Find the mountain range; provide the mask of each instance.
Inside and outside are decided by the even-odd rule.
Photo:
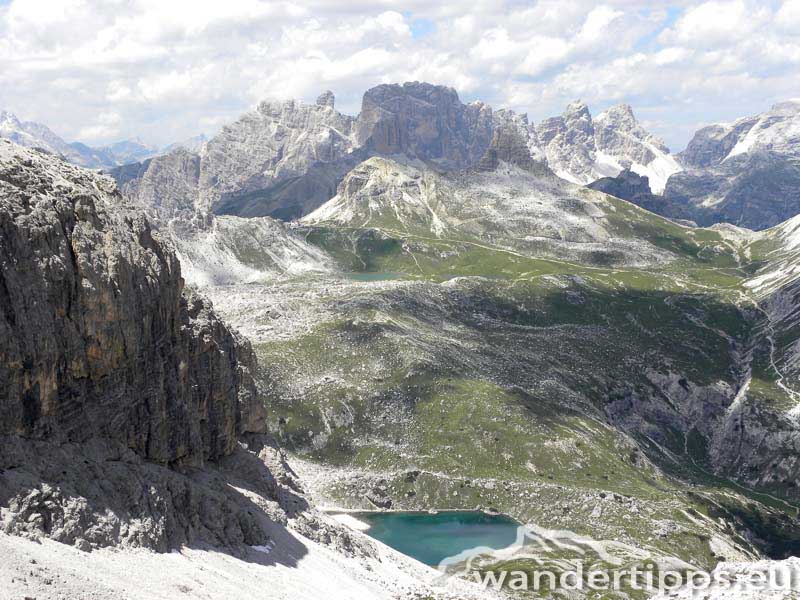
[[[779,105],[763,115],[701,130],[683,152],[673,155],[620,104],[593,118],[584,103],[571,103],[563,115],[533,125],[524,114],[461,100],[452,88],[413,81],[368,89],[357,118],[337,112],[331,91],[313,103],[266,101],[197,147],[182,147],[110,170],[110,176],[73,165],[57,147],[41,151],[0,139],[0,531],[5,556],[0,572],[16,596],[55,597],[57,593],[135,596],[144,584],[155,598],[181,592],[247,598],[266,590],[279,599],[316,596],[447,600],[498,597],[457,577],[443,579],[358,530],[358,514],[331,516],[318,508],[425,511],[453,509],[495,511],[580,542],[481,560],[481,571],[562,563],[611,546],[622,563],[711,570],[724,563],[745,570],[792,562],[800,549],[800,216],[793,214],[796,102]],[[729,223],[734,217],[758,223],[760,232]],[[146,579],[130,565],[153,565]],[[56,593],[45,581],[60,576]],[[14,125],[32,137],[39,129]]]
[[[127,195],[141,200],[142,205],[170,206],[173,193],[168,184],[157,186],[164,199],[153,195],[151,181],[160,181],[167,175],[180,190],[191,189],[196,209],[248,217],[267,215],[287,220],[305,215],[332,197],[339,182],[356,164],[371,156],[396,157],[406,161],[418,160],[442,172],[478,165],[499,126],[514,126],[525,139],[531,158],[546,165],[567,181],[586,184],[604,175],[617,175],[624,167],[640,171],[662,187],[668,177],[681,168],[662,142],[641,128],[628,105],[613,106],[593,120],[585,104],[572,103],[563,116],[545,120],[536,127],[526,117],[508,110],[494,110],[482,102],[462,103],[453,89],[418,82],[378,86],[364,93],[361,113],[355,118],[336,112],[333,93],[325,92],[314,106],[295,102],[264,102],[210,140],[204,153],[195,153],[191,160],[198,168],[178,183],[172,174],[186,171],[180,166],[189,159],[182,153],[163,155],[144,164],[116,169],[111,172]]]
[[[562,115],[531,124],[526,115],[502,109],[496,110],[480,102],[463,105],[453,89],[416,83],[377,86],[365,93],[360,114],[356,118],[336,112],[334,94],[326,91],[313,106],[294,101],[266,101],[209,139],[202,135],[157,150],[137,138],[93,149],[79,142],[66,143],[43,124],[19,121],[12,113],[0,112],[0,136],[25,146],[45,149],[81,166],[110,170],[129,198],[141,195],[141,204],[170,207],[179,194],[181,207],[247,217],[269,215],[286,221],[303,216],[332,197],[339,182],[350,169],[369,156],[403,156],[410,160],[421,160],[443,171],[477,165],[497,123],[507,120],[524,132],[532,159],[547,166],[562,179],[614,193],[665,216],[705,225],[729,223],[757,230],[771,227],[797,214],[796,192],[800,187],[799,161],[800,101],[786,101],[761,114],[728,123],[710,125],[697,131],[684,150],[673,155],[662,141],[643,129],[628,104],[615,105],[593,117],[584,102],[571,102]],[[647,178],[647,190],[625,191],[628,173]]]
[[[152,156],[182,147],[195,151],[199,150],[207,138],[203,135],[197,136],[161,149],[148,145],[139,138],[129,139],[98,147],[92,147],[80,142],[67,143],[45,125],[30,121],[22,121],[9,111],[0,111],[0,137],[5,138],[25,147],[41,149],[63,157],[71,163],[88,168],[107,169],[144,160]]]
[[[272,216],[286,221],[304,216],[332,197],[345,174],[369,156],[393,157],[405,162],[418,160],[442,172],[477,166],[498,127],[513,125],[525,139],[531,158],[569,182],[620,188],[612,182],[601,183],[629,172],[647,179],[648,190],[624,197],[660,214],[705,225],[724,222],[754,229],[768,228],[798,213],[796,192],[800,187],[797,171],[797,122],[800,103],[786,102],[759,116],[742,119],[731,125],[713,125],[699,130],[684,151],[673,156],[665,144],[640,126],[629,105],[612,106],[594,118],[583,102],[570,103],[563,115],[532,124],[525,115],[475,102],[463,105],[453,89],[419,83],[378,86],[365,93],[360,114],[354,118],[335,111],[333,94],[327,91],[314,106],[295,102],[264,102],[210,140],[206,152],[168,153],[138,165],[111,170],[114,177],[132,199],[141,194],[142,205],[170,206],[176,193],[195,209],[247,217]],[[181,166],[188,161],[197,167],[187,171]],[[162,182],[154,193],[152,181]],[[177,181],[175,173],[187,173]]]
[[[763,114],[740,119],[732,123],[716,124],[700,129],[682,152],[675,156],[684,169],[669,178],[662,195],[640,196],[648,209],[666,216],[690,219],[699,224],[730,223],[756,230],[772,227],[798,214],[797,194],[800,189],[800,100],[779,103]],[[617,186],[612,180],[595,184],[607,191]],[[639,203],[636,198],[622,195],[627,199]]]

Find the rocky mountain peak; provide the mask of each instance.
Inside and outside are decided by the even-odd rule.
[[[587,117],[591,119],[590,111],[588,105],[580,99],[568,103],[563,113],[564,117],[572,116]]]
[[[320,106],[324,106],[333,109],[335,105],[335,96],[333,92],[328,89],[318,96],[316,100],[316,104]]]
[[[0,110],[0,127],[7,126],[19,126],[20,122],[16,115],[8,111],[4,110]]]
[[[601,122],[610,125],[614,125],[624,130],[629,131],[635,130],[640,126],[636,119],[631,106],[623,103],[611,107],[600,113],[595,119],[595,123]]]
[[[431,162],[445,169],[457,169],[476,164],[482,157],[492,138],[492,109],[484,104],[463,104],[453,88],[421,82],[407,82],[403,84],[383,84],[370,89],[364,94],[361,111],[356,127],[356,138],[358,145],[368,147],[371,151],[384,155],[403,155]]]
[[[732,123],[720,123],[707,126],[698,130],[680,155],[680,160],[689,167],[702,168],[717,166],[735,157],[758,151],[767,151],[788,157],[800,157],[800,100],[795,99],[775,104],[769,110],[757,115],[738,119]]]
[[[567,131],[582,132],[589,136],[593,135],[593,120],[588,107],[582,100],[577,100],[567,105],[562,117],[564,121]]]
[[[545,119],[535,129],[536,139],[548,165],[562,178],[584,185],[603,177],[614,177],[626,168],[647,176],[654,191],[659,192],[663,190],[670,175],[680,170],[680,166],[660,139],[646,131],[637,121],[631,107],[625,103],[613,106],[594,118],[584,102],[578,100],[569,104],[561,116]]]

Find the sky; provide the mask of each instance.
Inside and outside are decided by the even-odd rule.
[[[43,122],[65,139],[97,144],[138,136],[151,144],[163,145],[201,133],[212,134],[264,99],[297,98],[311,103],[325,88],[334,91],[338,110],[357,115],[363,92],[376,84],[420,80],[454,87],[464,102],[477,100],[527,113],[534,122],[561,113],[568,102],[581,98],[595,115],[612,104],[627,102],[646,128],[663,138],[675,152],[683,148],[695,130],[704,125],[759,113],[779,101],[800,97],[800,0],[713,0],[708,2],[623,0],[588,2],[581,0],[502,1],[356,0],[281,2],[254,0],[0,0],[0,107],[23,119]]]

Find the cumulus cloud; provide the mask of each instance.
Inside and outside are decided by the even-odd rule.
[[[422,80],[454,86],[463,98],[528,112],[533,121],[561,112],[566,103],[580,97],[596,112],[615,102],[625,101],[672,146],[682,146],[697,124],[729,119],[763,110],[777,100],[797,96],[796,85],[800,71],[800,1],[728,0],[656,2],[652,0],[562,1],[475,0],[471,3],[380,0],[310,0],[303,3],[251,0],[0,0],[0,106],[28,119],[44,122],[65,138],[97,143],[138,136],[160,145],[217,128],[267,97],[313,100],[322,89],[333,89],[340,109],[355,115],[364,89],[383,82]]]

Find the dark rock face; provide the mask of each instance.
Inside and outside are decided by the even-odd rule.
[[[800,101],[790,101],[778,104],[761,114],[740,119],[730,124],[717,124],[700,129],[678,157],[687,170],[671,176],[663,193],[668,203],[684,205],[685,209],[698,224],[729,223],[758,230],[774,226],[800,213],[800,139],[797,134],[800,117]]]
[[[535,160],[531,152],[531,128],[525,115],[520,115],[508,110],[499,110],[494,113],[493,138],[477,168],[484,171],[492,171],[498,168],[502,162],[520,167],[527,170],[538,170],[543,174],[553,175],[551,171],[542,163]]]
[[[686,209],[685,204],[671,201],[663,196],[653,194],[650,189],[648,177],[639,175],[625,168],[617,177],[605,177],[590,183],[587,187],[594,189],[631,202],[651,212],[673,219],[691,221],[692,217],[691,213]]]
[[[379,155],[389,155],[404,154],[409,157],[431,162],[447,169],[460,169],[478,163],[491,142],[493,130],[491,108],[481,103],[465,105],[460,101],[456,92],[451,88],[416,82],[408,82],[403,84],[384,84],[368,90],[363,97],[362,108],[356,127],[356,138],[358,145],[367,147]]]
[[[324,106],[333,109],[335,105],[335,97],[332,91],[328,90],[319,95],[315,103],[319,106]]]
[[[255,365],[250,347],[222,324],[202,297],[184,292],[178,260],[169,247],[161,245],[143,214],[125,205],[110,180],[66,164],[57,159],[0,141],[0,412],[0,434],[54,442],[82,442],[96,437],[117,441],[143,458],[167,465],[199,465],[232,453],[240,433],[262,429],[264,410],[257,397],[250,371]]]
[[[678,154],[679,161],[687,167],[702,168],[717,165],[728,155],[738,142],[753,126],[758,121],[757,116],[739,121],[729,128],[719,125],[711,125],[698,130],[688,144],[685,150]]]
[[[180,544],[209,544],[238,551],[245,545],[265,544],[279,521],[308,506],[273,476],[272,467],[280,468],[280,452],[260,442],[250,452],[240,446],[244,436],[254,443],[263,436],[266,415],[254,383],[255,358],[250,345],[219,321],[207,300],[183,286],[179,262],[170,246],[162,244],[141,211],[124,203],[110,179],[70,165],[57,158],[0,140],[0,531],[32,538],[46,537],[87,550],[108,545],[141,546],[164,552]]]
[[[617,176],[602,178],[586,186],[623,199],[630,200],[647,196],[652,194],[647,177],[638,174],[626,169]]]
[[[751,229],[760,230],[774,226],[800,213],[800,159],[764,150],[757,150],[730,158],[716,166],[674,174],[669,180],[664,195],[669,204],[682,205],[694,221],[703,226],[724,222]]]

